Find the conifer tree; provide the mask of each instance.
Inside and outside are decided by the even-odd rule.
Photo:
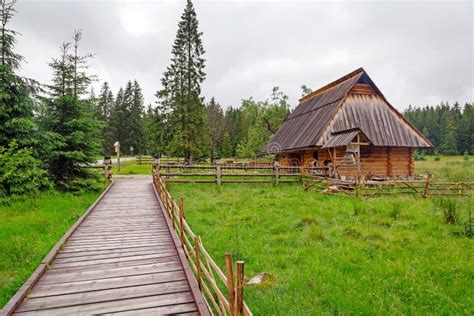
[[[130,107],[129,126],[129,141],[131,146],[133,146],[135,153],[144,153],[144,145],[145,141],[144,136],[144,104],[142,91],[140,86],[136,80],[134,80],[132,88],[132,102]]]
[[[15,1],[0,0],[0,132],[0,197],[6,196],[35,194],[40,189],[49,187],[49,181],[47,180],[43,162],[37,158],[38,154],[37,145],[38,134],[33,114],[34,105],[32,95],[34,88],[32,80],[20,77],[16,72],[24,58],[14,52],[17,33],[7,27],[15,12],[14,7]]]
[[[186,161],[190,160],[192,154],[197,154],[202,147],[203,137],[202,127],[205,121],[203,101],[200,95],[201,91],[201,85],[205,78],[203,53],[205,53],[202,42],[202,34],[198,29],[198,20],[192,2],[188,0],[180,21],[178,25],[178,29],[172,49],[172,55],[171,62],[164,73],[161,81],[163,89],[157,92],[159,110],[162,115],[166,115],[166,119],[173,126],[172,141],[169,147],[172,151],[184,155]]]
[[[93,188],[93,182],[87,180],[93,178],[92,174],[86,171],[83,166],[94,162],[99,148],[99,139],[98,130],[100,126],[93,116],[89,99],[84,97],[93,78],[87,73],[88,61],[91,54],[79,55],[79,43],[82,38],[82,31],[74,31],[72,47],[69,43],[63,44],[60,49],[60,57],[54,60],[49,64],[53,71],[53,79],[50,88],[50,97],[47,101],[46,112],[43,118],[45,128],[55,139],[54,149],[49,154],[48,161],[50,175],[58,187],[65,190],[76,190]]]
[[[33,118],[33,101],[30,94],[30,83],[28,79],[23,78],[16,74],[24,58],[14,52],[16,41],[17,32],[8,28],[8,24],[16,12],[13,7],[16,1],[0,0],[0,68],[0,146],[7,147],[11,141],[16,141],[18,147],[32,146],[35,142],[33,132],[35,128],[35,124]]]
[[[111,125],[111,115],[114,105],[114,99],[112,91],[111,91],[108,83],[104,82],[101,89],[100,93],[97,99],[97,105],[95,111],[95,115],[96,119],[102,122],[101,137],[102,135],[102,151],[104,155],[109,155],[113,153],[114,136],[113,131]]]

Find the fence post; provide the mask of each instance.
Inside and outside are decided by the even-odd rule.
[[[431,178],[431,174],[428,174],[427,177],[427,179],[425,184],[424,191],[422,196],[425,198],[428,196],[429,192],[429,186]]]
[[[199,240],[197,236],[195,236],[194,241],[195,255],[196,261],[197,279],[199,288],[200,290],[202,286],[201,267],[201,266],[199,254]],[[184,244],[183,245],[184,247]]]
[[[241,316],[243,313],[243,300],[244,292],[243,294],[244,288],[243,289],[244,275],[244,262],[242,261],[237,261],[236,264],[236,310],[235,315],[237,316]]]
[[[277,165],[274,166],[275,174],[275,182],[278,186],[279,182],[279,166]]]
[[[358,175],[354,176],[354,187],[356,199],[357,197],[358,199],[360,194],[359,190],[358,179]]]
[[[232,254],[230,253],[226,253],[225,256],[226,266],[226,270],[227,286],[229,297],[229,304],[230,314],[231,316],[235,315],[235,297],[234,280],[233,271],[232,258]]]
[[[183,198],[180,198],[179,203],[179,212],[180,230],[180,236],[182,245],[184,248],[184,242],[185,244],[184,237],[184,202]]]
[[[364,200],[365,192],[366,180],[365,175],[362,175],[361,182],[361,196],[362,200]]]
[[[218,162],[216,165],[216,182],[219,187],[221,184],[221,166]]]

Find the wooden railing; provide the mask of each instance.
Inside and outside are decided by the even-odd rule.
[[[304,171],[302,173],[302,182],[305,190],[313,189],[322,190],[326,193],[332,194],[336,194],[340,193],[349,196],[362,198],[386,195],[394,195],[417,194],[425,198],[432,196],[464,196],[470,194],[474,189],[474,182],[463,182],[437,181],[433,180],[431,175],[427,175],[424,180],[402,180],[402,179],[382,181],[367,180],[364,176],[357,177],[353,180],[345,180],[329,178],[310,174]]]
[[[166,213],[167,213],[178,236],[189,263],[193,271],[200,289],[210,310],[219,315],[252,315],[252,313],[244,301],[244,261],[237,261],[235,272],[233,266],[232,256],[229,252],[225,255],[226,269],[226,273],[224,273],[211,257],[203,245],[202,241],[192,230],[186,220],[184,212],[184,203],[182,198],[178,203],[172,198],[166,187],[166,183],[159,175],[155,166],[153,169],[153,184],[162,201]]]
[[[149,156],[136,156],[136,161],[137,165],[153,164],[155,160],[153,157]]]
[[[88,169],[102,170],[101,175],[104,176],[105,180],[106,181],[110,183],[112,179],[112,163],[109,157],[104,158],[104,159],[102,164],[90,165],[84,167]]]
[[[300,182],[301,174],[299,166],[270,166],[266,165],[262,166],[258,165],[223,165],[219,164],[213,165],[181,165],[155,164],[154,167],[159,177],[166,179],[166,182],[191,183],[215,183],[219,185],[226,183],[272,183],[276,184],[283,183],[293,183]],[[314,172],[317,170],[327,170],[327,167],[313,167],[309,168]]]

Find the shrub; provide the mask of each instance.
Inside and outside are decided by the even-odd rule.
[[[434,160],[436,161],[440,161],[441,157],[441,156],[438,150],[435,150],[434,155]]]
[[[467,150],[464,152],[463,159],[466,161],[470,160],[469,159],[469,154]]]
[[[400,215],[402,208],[402,203],[398,202],[394,202],[392,205],[392,209],[390,213],[390,216],[394,219],[398,219]]]
[[[439,199],[437,203],[439,208],[443,211],[443,215],[444,219],[447,224],[456,224],[458,221],[458,216],[457,207],[458,209],[457,200],[455,199],[449,198],[445,198],[443,199]]]
[[[361,201],[355,200],[353,203],[353,214],[354,216],[358,215],[362,213],[364,209],[363,204]]]
[[[0,170],[3,170],[0,174],[0,196],[35,196],[41,190],[51,188],[51,184],[47,177],[47,172],[42,167],[42,162],[33,156],[31,149],[25,148],[19,149],[16,142],[11,142],[8,148],[4,148],[0,147]]]

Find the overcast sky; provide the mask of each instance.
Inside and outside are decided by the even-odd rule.
[[[207,78],[203,85],[203,95],[208,99],[213,96],[224,106],[239,106],[241,99],[252,96],[259,101],[268,98],[273,86],[278,86],[289,96],[293,107],[301,95],[300,85],[305,84],[314,89],[362,66],[393,105],[401,111],[410,104],[419,106],[446,101],[473,102],[474,11],[472,2],[410,1],[389,2],[385,1],[330,2],[326,1],[194,1],[203,37]],[[154,94],[160,87],[160,79],[170,59],[171,48],[185,1],[39,1],[19,0],[16,7],[19,12],[10,25],[22,34],[16,50],[28,60],[22,70],[23,74],[45,83],[50,81],[52,75],[46,63],[58,55],[60,43],[70,40],[74,29],[83,29],[82,51],[95,53],[91,69],[102,81],[108,81],[115,92],[130,79],[137,79],[142,86],[147,104],[156,102]]]

